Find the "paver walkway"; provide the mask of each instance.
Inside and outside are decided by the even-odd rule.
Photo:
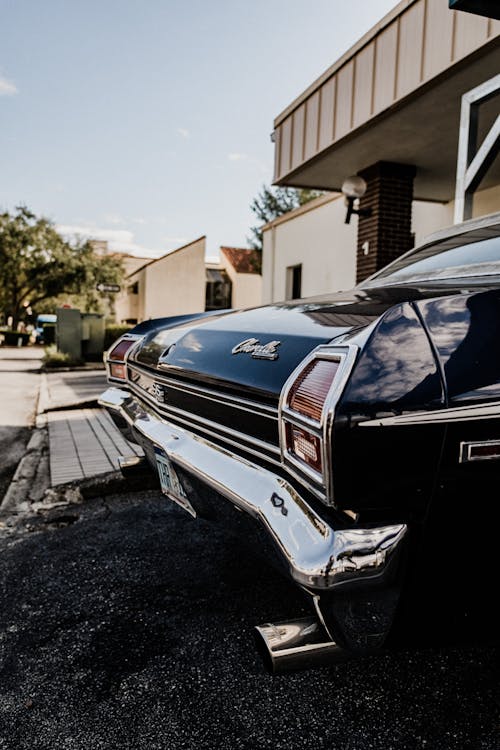
[[[140,448],[129,443],[122,436],[107,413],[101,409],[76,409],[63,411],[49,412],[48,417],[50,448],[50,470],[52,486],[91,477],[118,469],[118,457],[142,456],[143,452]]]

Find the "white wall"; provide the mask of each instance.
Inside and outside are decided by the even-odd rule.
[[[449,226],[453,223],[453,205],[450,203],[444,204],[419,201],[414,201],[412,208],[412,230],[415,235],[415,246],[420,245],[426,237],[439,229]]]
[[[357,219],[353,218],[350,225],[345,225],[345,207],[343,197],[338,195],[333,199],[330,196],[316,200],[278,220],[264,230],[263,249],[263,303],[285,299],[287,267],[302,263],[302,297],[310,296],[352,287],[355,282],[356,249],[357,237]]]
[[[342,196],[333,199],[329,196],[318,199],[274,221],[265,228],[263,235],[262,303],[285,300],[287,268],[302,263],[302,296],[306,297],[350,288],[355,285],[356,268],[357,218],[353,217],[349,226],[344,223],[346,210]],[[454,201],[444,204],[419,201],[413,202],[412,230],[415,234],[415,245],[420,245],[428,235],[453,224]],[[474,201],[474,217],[500,211],[500,185],[493,188],[476,193]]]

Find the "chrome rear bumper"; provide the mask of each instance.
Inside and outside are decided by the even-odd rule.
[[[378,584],[387,576],[407,531],[405,523],[369,528],[332,528],[331,522],[320,517],[285,479],[186,430],[161,419],[127,391],[112,387],[103,393],[99,400],[100,405],[106,408],[117,424],[124,431],[131,430],[151,448],[158,447],[167,455],[175,466],[193,476],[262,525],[285,563],[293,580],[313,594],[341,589],[344,593],[350,586]]]

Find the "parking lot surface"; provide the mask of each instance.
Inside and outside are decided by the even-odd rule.
[[[498,649],[493,645],[404,649],[331,667],[273,677],[264,672],[252,638],[252,625],[306,613],[300,594],[263,562],[257,561],[221,529],[193,519],[153,491],[91,500],[23,518],[17,528],[4,525],[0,537],[0,667],[0,749],[96,749],[258,748],[289,749],[334,748],[344,750],[425,748],[431,750],[499,750]]]

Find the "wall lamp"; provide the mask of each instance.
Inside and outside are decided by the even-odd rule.
[[[372,208],[366,208],[363,209],[359,208],[359,199],[365,194],[367,187],[366,181],[361,177],[356,174],[345,179],[342,185],[341,190],[345,198],[345,204],[347,208],[345,223],[349,225],[352,213],[362,217],[369,217],[372,213]]]

